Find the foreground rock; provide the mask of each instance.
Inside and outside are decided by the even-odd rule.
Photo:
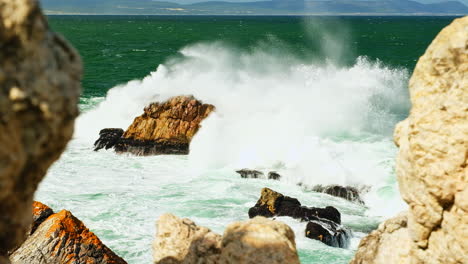
[[[287,216],[304,221],[309,222],[305,232],[307,237],[318,240],[330,246],[346,248],[349,244],[350,234],[341,224],[341,215],[337,209],[331,206],[324,208],[303,207],[300,202],[295,198],[286,196],[265,187],[261,192],[261,196],[254,207],[250,208],[248,213],[250,218],[257,216],[271,217],[278,216]]]
[[[212,232],[206,228],[197,226],[195,223],[188,219],[181,219],[169,214],[161,216],[157,224],[157,231],[156,238],[153,245],[154,264],[182,264],[197,263],[212,264],[219,263],[226,264],[230,263],[273,264],[281,264],[285,263],[298,264],[299,262],[294,239],[294,233],[288,226],[281,222],[276,221],[272,221],[262,217],[258,217],[248,221],[234,223],[228,226],[223,236]]]
[[[34,223],[29,236],[25,242],[9,257],[12,264],[16,264],[33,263],[37,264],[58,263],[78,263],[101,264],[126,264],[126,262],[115,254],[100,241],[99,238],[87,229],[82,222],[72,215],[69,211],[63,210],[58,213],[53,213],[52,209],[38,202],[34,202],[33,209]]]
[[[352,202],[356,202],[360,204],[364,204],[364,202],[361,198],[360,196],[360,192],[357,188],[349,186],[331,185],[321,186],[323,185],[316,185],[310,190],[317,192],[328,194],[332,196],[338,197]]]
[[[401,195],[408,204],[407,223],[402,220],[397,224],[393,223],[395,219],[386,221],[377,232],[373,232],[361,242],[358,252],[352,263],[468,263],[468,191],[467,170],[468,136],[468,16],[456,20],[441,31],[428,48],[425,54],[419,59],[409,84],[412,106],[410,116],[398,125],[395,131],[395,141],[399,148],[397,163],[397,172]]]
[[[191,140],[201,126],[200,123],[214,110],[214,106],[209,104],[205,104],[191,96],[176,96],[162,103],[153,103],[144,108],[144,112],[142,116],[137,117],[127,130],[121,135],[121,129],[103,129],[100,133],[100,137],[95,143],[95,150],[114,148],[116,152],[121,153],[128,152],[137,155],[183,154],[188,154]]]
[[[31,205],[33,195],[39,183],[49,167],[60,155],[72,135],[74,120],[78,113],[77,104],[80,90],[81,64],[79,57],[66,41],[50,31],[46,20],[42,14],[37,1],[31,0],[0,0],[0,159],[0,263],[8,263],[8,252],[21,244],[31,224]]]

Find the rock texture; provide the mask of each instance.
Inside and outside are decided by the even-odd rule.
[[[52,209],[38,202],[34,202],[33,207],[33,214],[34,220],[33,227],[28,238],[16,251],[11,254],[10,258],[11,264],[23,264],[27,263],[42,264],[59,263],[114,264],[126,264],[126,262],[115,254],[100,241],[99,238],[87,229],[82,222],[72,215],[69,211],[63,210],[58,213],[53,213]]]
[[[369,251],[394,251],[387,253],[392,262],[386,261],[370,253],[357,255],[352,263],[468,263],[468,171],[467,167],[468,149],[468,16],[456,20],[441,31],[418,61],[409,85],[412,107],[410,116],[398,125],[395,131],[395,141],[399,148],[397,163],[397,172],[401,195],[408,204],[407,227],[403,225],[396,232],[384,227],[392,226],[391,220],[387,221],[380,233],[373,233],[370,238],[363,240],[358,252]],[[379,241],[407,241],[409,236],[409,243],[385,243]]]
[[[281,264],[285,263],[298,264],[299,262],[294,239],[294,233],[288,226],[281,222],[269,220],[260,216],[248,221],[234,223],[228,226],[223,236],[212,232],[206,228],[197,226],[194,222],[188,219],[182,219],[170,214],[165,214],[158,220],[156,238],[153,246],[154,264],[184,264],[201,263],[206,264],[215,263],[228,264],[232,263],[255,264]]]
[[[50,31],[46,20],[42,14],[37,1],[31,0],[0,0],[0,169],[0,263],[7,263],[7,252],[17,247],[24,240],[31,223],[31,205],[34,192],[49,167],[60,155],[72,135],[74,120],[78,113],[77,104],[80,90],[81,64],[79,56],[62,38]]]
[[[311,190],[317,192],[329,194],[329,195],[345,199],[346,200],[359,203],[364,205],[364,201],[360,198],[360,192],[357,188],[349,186],[331,185],[324,186],[320,185],[316,185],[318,186],[314,186]]]
[[[153,103],[145,107],[143,115],[137,117],[127,130],[117,139],[118,134],[120,133],[120,129],[105,129],[100,131],[100,137],[95,144],[95,150],[105,147],[107,149],[113,147],[118,153],[129,152],[138,155],[180,154],[188,154],[191,140],[200,127],[200,123],[214,110],[214,106],[209,104],[205,104],[191,96],[178,96],[169,99],[168,101],[161,103]]]

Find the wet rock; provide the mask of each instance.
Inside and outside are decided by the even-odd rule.
[[[269,264],[272,263],[282,264],[286,263],[291,264],[300,264],[296,249],[294,232],[289,226],[279,221],[270,220],[263,217],[257,217],[248,221],[238,222],[229,225],[226,229],[223,236],[220,263],[224,264],[235,263]]]
[[[243,177],[241,178],[253,178],[255,179],[260,178],[264,178],[264,173],[260,171],[255,170],[243,169],[241,170],[235,171]]]
[[[268,173],[268,179],[276,180],[280,180],[281,176],[281,175],[276,172],[272,171]]]
[[[412,107],[409,117],[396,126],[394,138],[399,150],[396,163],[396,170],[401,194],[409,209],[405,217],[399,217],[385,221],[377,232],[372,232],[367,238],[363,239],[352,263],[468,263],[467,227],[468,223],[468,168],[467,164],[468,142],[468,16],[455,20],[438,34],[418,62],[409,83],[410,96]]]
[[[327,245],[335,247],[346,248],[349,246],[349,242],[351,237],[351,233],[340,225],[336,224],[335,222],[322,219],[320,221],[312,220],[309,222],[307,224],[305,232],[306,237],[320,241]]]
[[[364,204],[364,202],[361,198],[360,196],[360,192],[357,188],[349,186],[329,185],[328,186],[316,185],[310,190],[317,192],[324,193],[350,201],[355,202],[362,204]]]
[[[99,138],[94,144],[94,150],[97,151],[104,148],[105,149],[113,148],[116,144],[121,138],[124,132],[123,129],[117,128],[105,128],[107,129],[102,129],[99,133]]]
[[[31,206],[35,190],[51,164],[59,157],[73,133],[74,120],[78,113],[77,105],[80,91],[81,63],[79,56],[64,39],[50,31],[48,24],[39,7],[37,0],[0,0],[0,152],[0,263],[7,263],[8,252],[17,247],[25,240],[32,221]]]
[[[211,231],[207,228],[198,226],[192,221],[188,219],[182,219],[170,214],[164,214],[158,221],[156,238],[153,245],[154,264],[186,264],[195,263],[218,264],[245,263],[268,264],[281,264],[285,263],[298,264],[299,262],[294,239],[294,233],[288,226],[281,222],[269,220],[262,217],[255,218],[249,221],[237,222],[229,225],[222,236]]]
[[[87,229],[82,222],[72,215],[69,211],[63,210],[58,213],[52,214],[45,219],[42,218],[51,212],[50,208],[36,202],[33,208],[33,215],[37,216],[35,224],[42,221],[20,247],[10,255],[10,260],[12,264],[36,263],[38,264],[59,263],[79,263],[102,264],[126,264],[125,261],[114,253],[99,240],[99,238]]]
[[[194,222],[189,219],[182,219],[170,214],[164,214],[159,219],[157,223],[157,231],[156,238],[153,244],[153,257],[154,263],[161,264],[194,263],[201,263],[212,264],[219,263],[219,259],[221,251],[221,235],[212,232],[208,228],[197,226]]]
[[[332,206],[328,206],[325,208],[304,207],[296,198],[292,198],[267,188],[263,188],[261,192],[261,196],[254,207],[249,209],[249,217],[252,218],[259,215],[264,217],[287,216],[304,221],[315,220],[319,218],[327,219],[341,225],[341,216],[338,210]]]

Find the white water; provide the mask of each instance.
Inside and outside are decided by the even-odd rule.
[[[272,54],[258,49],[244,54],[219,44],[200,44],[182,49],[184,57],[167,62],[145,78],[113,88],[102,102],[79,117],[74,138],[68,149],[41,185],[37,198],[57,209],[67,208],[79,217],[107,243],[131,263],[150,263],[150,243],[154,234],[153,223],[161,213],[170,212],[192,219],[220,233],[229,222],[247,219],[247,211],[257,200],[261,187],[270,187],[287,195],[298,198],[304,205],[313,206],[333,205],[341,211],[344,224],[355,231],[352,249],[356,247],[360,237],[382,217],[393,215],[403,208],[394,178],[393,162],[396,151],[391,139],[392,128],[408,107],[406,90],[407,74],[405,70],[387,68],[379,63],[360,57],[352,67],[337,66],[332,63],[301,62],[285,54]],[[189,156],[135,157],[115,154],[110,151],[92,152],[92,143],[96,140],[100,129],[110,127],[126,128],[148,103],[190,93],[202,101],[216,106],[216,112],[203,122],[202,127],[192,142]],[[305,238],[302,224],[286,219],[296,232],[298,245],[303,263],[323,262],[346,263],[352,254],[350,250],[331,248]],[[302,190],[296,183],[371,186],[371,191],[364,197],[369,209],[337,198]],[[284,176],[281,182],[242,179],[233,171],[242,168],[252,168],[277,171]]]

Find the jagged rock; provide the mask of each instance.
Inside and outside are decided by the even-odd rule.
[[[154,263],[161,264],[194,263],[200,263],[213,264],[218,263],[221,250],[221,235],[212,232],[207,228],[198,226],[192,221],[188,219],[181,219],[171,214],[164,214],[159,219],[157,223],[157,231],[156,238],[153,244],[153,255]]]
[[[351,237],[351,233],[343,227],[331,221],[321,219],[320,221],[316,220],[311,220],[307,223],[306,227],[305,232],[306,237],[320,241],[327,245],[335,247],[346,248],[349,246],[349,242]]]
[[[111,264],[126,264],[125,260],[119,257],[102,243],[99,238],[87,229],[82,222],[75,217],[69,211],[63,210],[58,213],[52,214],[42,221],[21,246],[9,256],[12,264],[23,264],[28,263],[41,264],[58,263],[56,264],[67,263]],[[33,214],[38,216],[37,221],[42,218],[50,212],[51,209],[39,203],[39,207],[33,207]]]
[[[395,132],[395,141],[399,149],[396,168],[401,195],[408,204],[407,228],[402,223],[393,228],[392,219],[385,222],[379,232],[373,233],[361,243],[358,253],[352,263],[468,263],[468,238],[467,234],[468,218],[467,158],[468,148],[468,16],[456,20],[440,32],[419,60],[409,83],[412,108],[409,117],[397,125]],[[373,254],[377,247],[379,252],[385,252],[385,259],[382,254]]]
[[[218,234],[212,232],[207,228],[198,226],[192,221],[188,219],[182,219],[170,214],[166,214],[161,216],[157,224],[157,231],[156,238],[153,245],[154,264],[181,264],[200,263],[213,264],[217,263],[226,264],[234,263],[271,264],[281,264],[285,263],[298,264],[299,262],[294,239],[294,233],[288,226],[281,222],[273,221],[260,217],[247,221],[234,223],[228,226],[224,233],[223,238]]]
[[[46,19],[42,14],[37,1],[31,0],[0,0],[0,152],[0,263],[8,263],[8,252],[21,244],[25,239],[31,223],[31,205],[34,192],[50,165],[60,156],[73,132],[74,120],[78,113],[77,105],[80,91],[81,63],[78,55],[65,40],[50,31]]]
[[[252,218],[259,215],[264,217],[283,216],[289,216],[303,221],[316,220],[319,218],[327,219],[341,225],[341,216],[338,210],[332,206],[328,206],[325,208],[317,208],[301,206],[301,203],[295,198],[291,198],[268,188],[263,188],[261,192],[261,196],[254,207],[249,209],[249,217]]]
[[[123,129],[119,128],[105,128],[107,129],[102,129],[99,133],[99,138],[94,144],[95,148],[94,151],[97,151],[104,148],[106,149],[113,148],[115,145],[121,138],[124,132]]]
[[[264,173],[260,171],[247,169],[237,170],[236,172],[241,175],[242,178],[255,178],[253,179],[260,178],[264,178]]]
[[[49,207],[48,206],[36,201],[34,201],[32,207],[33,221],[29,235],[32,235],[40,224],[45,220],[51,215],[54,214],[53,210]]]
[[[289,226],[279,221],[270,220],[263,217],[257,217],[248,221],[238,222],[230,224],[226,229],[223,236],[220,263],[224,264],[237,263],[264,264],[300,264],[296,249],[294,232]]]
[[[317,192],[324,193],[337,197],[345,199],[349,201],[356,202],[364,205],[364,201],[361,199],[359,190],[357,188],[349,186],[343,187],[344,186],[334,185],[330,185],[324,186],[320,185],[316,185],[310,190]]]
[[[100,137],[95,144],[95,150],[101,149],[104,145],[107,148],[113,147],[117,153],[131,153],[137,155],[185,154],[189,154],[189,145],[193,137],[201,126],[200,123],[215,109],[213,105],[205,104],[191,96],[176,96],[162,103],[153,103],[144,108],[143,115],[136,117],[134,121],[121,137],[117,138],[121,130],[115,129],[105,129],[100,131]]]
[[[280,180],[281,176],[281,175],[276,172],[272,171],[268,173],[268,179],[276,180]]]

